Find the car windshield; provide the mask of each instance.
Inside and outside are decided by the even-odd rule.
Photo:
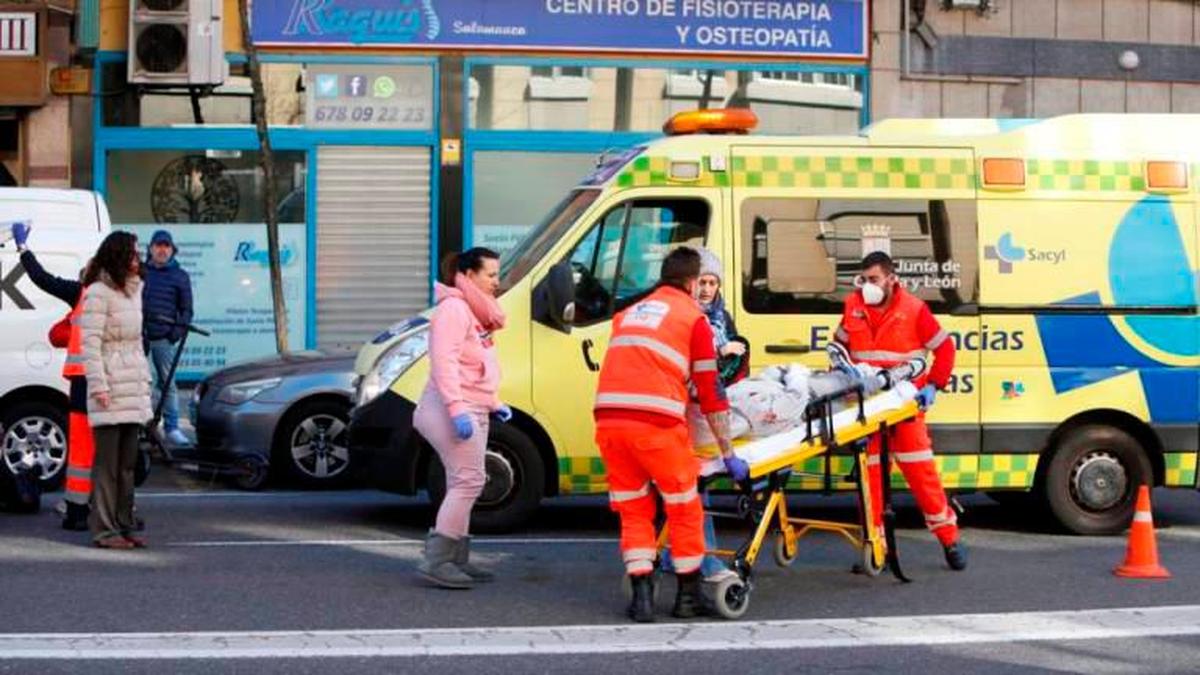
[[[580,216],[600,195],[600,189],[576,189],[568,194],[558,205],[553,208],[540,224],[530,230],[519,243],[503,255],[501,261],[501,292],[508,290],[521,281],[524,277],[562,236],[566,234]]]

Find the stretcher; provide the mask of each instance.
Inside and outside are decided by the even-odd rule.
[[[887,429],[919,415],[914,381],[927,368],[924,359],[915,359],[899,366],[870,374],[846,375],[855,371],[838,345],[828,350],[840,385],[808,402],[804,422],[794,429],[759,440],[735,441],[735,453],[750,465],[749,479],[737,484],[738,497],[735,511],[708,511],[715,517],[740,519],[753,525],[752,534],[736,549],[708,551],[726,559],[734,573],[707,588],[715,609],[723,618],[738,619],[746,613],[754,586],[753,567],[769,538],[773,538],[773,558],[779,566],[789,566],[797,557],[799,540],[811,532],[830,532],[844,537],[861,555],[859,566],[867,576],[876,576],[888,568],[900,581],[909,581],[900,567],[894,533],[894,516],[890,504],[890,480],[882,480],[883,522],[876,523],[868,477],[868,440],[877,433],[881,439],[881,467],[890,467]],[[851,475],[845,478],[855,485],[860,517],[855,524],[794,517],[788,511],[785,488],[795,473],[794,468],[811,458],[825,457],[823,476],[826,492],[832,489],[831,456],[849,448],[856,458]],[[720,478],[724,464],[718,459],[703,464],[701,482]],[[665,526],[659,533],[658,546],[660,553],[668,545]]]

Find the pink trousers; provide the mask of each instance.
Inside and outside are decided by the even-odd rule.
[[[436,516],[435,531],[444,536],[457,539],[468,535],[472,508],[483,490],[486,478],[485,459],[489,422],[488,411],[482,408],[470,410],[474,432],[468,440],[459,440],[447,409],[434,388],[427,387],[414,412],[414,427],[433,447],[445,468],[446,482],[446,494]]]

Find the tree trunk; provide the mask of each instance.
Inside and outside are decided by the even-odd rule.
[[[280,259],[278,218],[276,210],[276,197],[275,168],[268,130],[268,121],[265,105],[265,97],[258,54],[251,37],[248,0],[238,0],[238,5],[243,47],[248,59],[248,67],[252,88],[252,116],[255,122],[260,148],[260,166],[264,177],[263,210],[267,232],[270,277],[277,351],[281,353],[288,351],[287,312],[283,294]]]

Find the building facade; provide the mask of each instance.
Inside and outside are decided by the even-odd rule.
[[[803,0],[251,0],[252,34],[263,64],[267,119],[275,152],[275,183],[292,348],[354,346],[400,318],[427,306],[439,255],[467,245],[509,248],[603,155],[655,138],[671,113],[697,107],[750,106],[761,119],[760,133],[851,134],[874,120],[890,117],[1041,117],[1079,111],[1196,111],[1200,103],[1200,5],[1190,0]],[[165,89],[128,84],[129,5],[114,0],[94,5],[97,41],[91,101],[93,152],[78,173],[108,198],[114,224],[146,234],[162,226],[174,231],[197,291],[198,322],[216,330],[213,339],[191,345],[183,367],[187,377],[274,350],[268,288],[261,175],[236,0],[224,1],[220,32],[229,74],[218,87]]]

